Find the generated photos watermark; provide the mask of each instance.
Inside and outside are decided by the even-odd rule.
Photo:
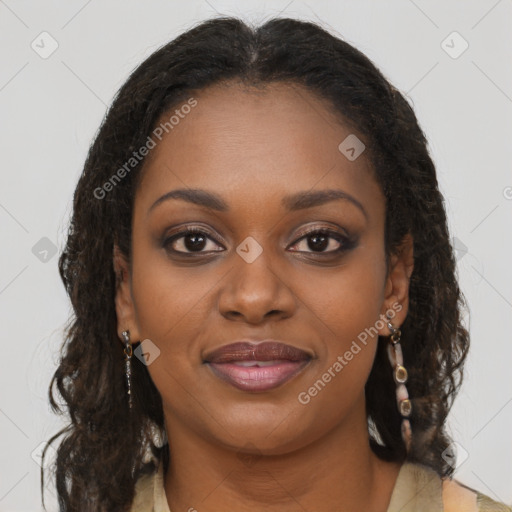
[[[168,120],[159,124],[147,138],[145,143],[140,147],[138,151],[133,151],[132,156],[111,176],[109,180],[99,187],[95,188],[93,194],[95,198],[100,200],[105,198],[108,192],[111,192],[118,183],[128,174],[156,147],[157,143],[155,140],[161,141],[164,135],[170,132],[179,124],[181,120],[185,118],[198,103],[196,99],[192,97],[178,109],[175,109],[174,113],[170,116]]]
[[[343,355],[338,355],[335,362],[326,370],[314,384],[305,391],[300,392],[297,397],[300,404],[305,405],[309,404],[311,399],[318,395],[332,379],[336,377],[362,349],[361,345],[355,340],[353,340],[350,348],[343,353]],[[382,329],[386,324],[386,320],[382,319],[385,317],[390,320],[395,316],[397,312],[401,311],[403,307],[400,303],[395,303],[388,309],[385,314],[378,319],[373,326],[364,329],[364,331],[360,332],[357,338],[362,345],[366,346],[368,342],[368,338],[378,334],[378,330]]]

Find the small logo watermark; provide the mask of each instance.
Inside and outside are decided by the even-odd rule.
[[[452,244],[455,251],[456,258],[456,262],[462,259],[468,252],[468,248],[461,240],[456,237],[452,237]]]
[[[47,59],[58,49],[59,45],[58,43],[52,35],[45,31],[42,31],[31,43],[31,48],[43,59]]]
[[[57,452],[53,446],[49,445],[45,455],[44,463],[43,465],[42,454],[47,443],[47,442],[43,441],[30,453],[31,457],[37,465],[46,469],[50,465],[52,461],[55,457]]]
[[[338,148],[341,153],[350,161],[354,161],[365,151],[366,147],[364,143],[354,134],[350,134],[339,144]]]
[[[146,366],[148,366],[154,362],[160,355],[161,351],[150,339],[144,339],[140,344],[134,351],[135,356]]]
[[[237,458],[245,465],[249,467],[254,465],[262,456],[262,455],[258,448],[252,443],[248,442],[244,447],[246,450],[250,450],[255,453],[250,453],[239,451],[237,453]]]
[[[457,59],[468,49],[469,45],[467,41],[461,34],[456,31],[452,31],[441,43],[441,48],[453,59]]]
[[[246,238],[237,246],[236,251],[247,263],[251,263],[255,261],[258,256],[263,252],[263,248],[261,246],[253,237],[250,236]]]
[[[453,442],[442,452],[441,456],[452,468],[459,467],[469,458],[469,454],[461,444],[457,442]]]
[[[51,260],[57,252],[57,248],[53,242],[47,237],[42,237],[32,248],[32,252],[42,263],[46,263]]]

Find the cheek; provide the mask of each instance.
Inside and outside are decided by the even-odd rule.
[[[384,299],[385,265],[376,258],[361,252],[353,257],[337,270],[329,272],[316,271],[311,273],[307,278],[303,275],[297,282],[297,293],[312,314],[311,318],[325,336],[325,340],[330,340],[340,349],[352,340],[357,338],[359,334],[374,326],[379,317]]]
[[[201,351],[200,340],[205,328],[207,316],[212,309],[212,290],[217,280],[211,273],[199,268],[188,269],[171,268],[164,255],[141,251],[133,256],[133,278],[132,285],[137,322],[141,335],[141,339],[149,339],[159,348],[160,354],[148,368],[150,375],[168,409],[182,413],[195,405],[191,397],[200,397],[202,392],[196,381],[196,373],[201,361]]]
[[[212,310],[212,292],[220,276],[205,266],[181,268],[171,265],[162,251],[140,246],[133,253],[133,277],[132,286],[135,308],[136,320],[142,339],[149,339],[160,349],[160,356],[148,369],[158,388],[170,386],[175,389],[173,377],[177,378],[177,385],[185,379],[190,377],[201,362],[201,350],[200,341],[208,316]]]
[[[385,264],[370,251],[355,256],[336,272],[328,275],[320,273],[310,279],[302,278],[300,293],[308,307],[310,319],[318,328],[323,342],[321,348],[317,373],[317,378],[328,380],[327,389],[322,395],[327,402],[339,400],[340,392],[347,399],[356,398],[362,390],[372,367],[378,342],[377,329],[381,327],[380,314],[384,296]]]
[[[207,271],[207,266],[187,267],[180,267],[172,264],[167,258],[163,249],[157,249],[142,244],[134,250],[133,259],[133,277],[132,286],[137,319],[139,326],[146,337],[154,336],[158,333],[169,332],[173,327],[179,329],[202,308],[204,303],[208,300],[208,293],[212,288],[216,280],[211,270]]]

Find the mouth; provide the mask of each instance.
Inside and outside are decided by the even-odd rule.
[[[257,392],[268,391],[284,384],[304,369],[312,359],[312,355],[296,347],[275,341],[264,341],[256,344],[249,342],[239,342],[223,346],[206,355],[204,363],[208,365],[215,376],[241,390],[251,392]]]

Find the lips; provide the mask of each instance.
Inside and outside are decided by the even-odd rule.
[[[238,342],[223,346],[209,353],[205,357],[205,361],[211,363],[220,363],[244,361],[270,361],[275,360],[302,361],[310,358],[309,353],[290,345],[273,341],[264,341],[256,344],[249,342]]]
[[[223,346],[207,354],[204,361],[212,370],[214,375],[237,388],[246,391],[265,391],[276,388],[289,380],[307,366],[312,357],[309,353],[296,347],[271,340],[267,340],[256,344],[242,341]]]

